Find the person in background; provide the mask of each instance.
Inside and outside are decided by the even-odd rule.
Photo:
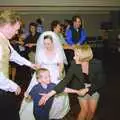
[[[72,23],[72,21],[67,19],[65,19],[64,22],[64,31],[65,31],[70,28],[70,27]]]
[[[19,55],[13,48],[10,44],[9,40],[16,34],[17,34],[21,24],[21,19],[18,14],[11,10],[4,10],[0,12],[0,118],[4,120],[19,120],[19,115],[16,105],[17,107],[16,99],[16,95],[19,95],[21,91],[21,88],[13,81],[9,79],[9,61],[13,61],[20,65],[25,65],[35,69],[39,67],[35,64],[33,64],[29,61]]]
[[[23,90],[25,90],[25,87],[26,89],[29,83],[30,78],[31,80],[31,69],[28,69],[30,68],[24,65],[22,66],[17,65],[16,68],[15,82],[21,86],[22,89],[23,87],[22,92],[23,94]],[[25,45],[24,44],[25,40],[24,42],[25,38],[25,35],[23,33],[19,33],[17,36],[16,46],[17,48],[17,52],[23,57],[27,59],[29,59],[28,54],[28,52]],[[22,94],[20,95],[22,96]]]
[[[59,41],[64,49],[65,54],[66,52],[67,44],[64,37],[63,37],[61,24],[60,21],[56,20],[54,20],[53,22],[52,20],[51,26],[51,30],[58,36],[59,40]],[[66,71],[68,64],[68,62],[64,64],[65,69],[64,73]],[[67,58],[66,57],[66,59],[67,59]]]
[[[76,15],[72,17],[72,25],[70,25],[70,26],[67,30],[66,28],[65,35],[65,39],[67,43],[71,49],[68,49],[66,52],[66,56],[68,60],[68,69],[70,65],[72,60],[73,60],[74,53],[72,49],[74,46],[75,45],[82,45],[88,40],[86,39],[87,35],[85,29],[84,30],[83,25],[81,17],[77,15]]]
[[[32,21],[29,25],[29,34],[25,40],[25,45],[27,48],[29,59],[31,62],[35,63],[35,59],[36,45],[38,39],[40,35],[41,34],[37,32],[37,24],[33,22]]]
[[[56,20],[55,20],[53,21],[52,21],[51,25],[51,29],[59,38],[59,40],[62,46],[63,44],[63,47],[65,43],[66,44],[65,38],[64,38],[61,30],[62,28],[61,29],[61,25],[60,21]]]
[[[18,34],[17,34],[13,37],[12,38],[10,41],[10,43],[12,46],[21,56],[26,58],[27,59],[28,59],[28,55],[25,45],[24,47],[24,42],[25,38],[24,34],[19,32]],[[10,62],[10,67],[11,75],[10,76],[12,80],[15,80],[16,78],[16,73],[19,74],[17,73],[22,71],[19,69],[23,67],[24,66],[19,66],[18,64],[14,62]],[[20,79],[20,77],[17,78]],[[18,67],[18,71],[17,69]]]
[[[14,81],[15,81],[16,73],[16,67],[19,65],[17,63],[11,62],[10,61],[9,67],[10,69],[9,70],[10,78]],[[18,52],[18,44],[17,46],[18,35],[15,35],[15,37],[14,35],[10,41],[10,43],[14,49]]]
[[[37,32],[41,34],[45,31],[44,24],[43,26],[42,20],[43,19],[40,18],[36,19],[37,27]]]
[[[69,45],[73,46],[71,45],[77,45],[75,44],[79,45],[83,45],[87,40],[86,38],[87,36],[86,32],[82,25],[82,20],[80,16],[73,16],[72,19],[72,25],[67,29],[66,30],[66,41]]]
[[[44,94],[39,103],[41,104],[39,105],[44,105],[49,98],[57,93],[61,92],[67,85],[71,88],[76,89],[83,89],[84,91],[84,96],[78,96],[78,99],[80,107],[81,108],[79,113],[78,116],[77,120],[92,120],[95,114],[96,109],[100,94],[99,93],[99,92],[103,87],[105,84],[105,74],[102,65],[101,60],[95,59],[94,60],[92,50],[89,45],[83,45],[81,46],[77,46],[74,51],[74,60],[71,65],[65,77],[59,84],[55,86],[54,90],[46,94]]]

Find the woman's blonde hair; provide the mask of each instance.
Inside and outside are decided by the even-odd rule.
[[[91,47],[87,44],[83,45],[78,45],[80,46],[76,45],[74,48],[74,51],[78,51],[79,53],[79,60],[82,61],[88,61],[92,59],[93,57],[93,53]]]

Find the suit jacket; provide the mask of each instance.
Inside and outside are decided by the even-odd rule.
[[[83,74],[81,65],[80,64],[76,64],[75,61],[72,61],[72,63],[64,79],[56,86],[55,86],[54,90],[58,93],[62,92],[66,86],[69,86],[70,88],[77,89],[85,88],[85,79]],[[89,61],[89,69],[88,78],[91,84],[91,87],[89,87],[89,91],[88,94],[92,95],[92,94],[100,89],[104,86],[105,82],[105,74],[102,66],[102,62],[100,60],[96,59],[93,59]]]

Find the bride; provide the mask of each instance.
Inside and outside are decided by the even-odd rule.
[[[47,31],[43,33],[38,40],[37,45],[36,51],[36,55],[35,60],[36,58],[36,63],[38,63],[42,68],[46,68],[50,71],[51,81],[56,84],[57,84],[63,79],[64,75],[64,64],[67,64],[67,60],[63,50],[62,46],[59,41],[59,39],[56,35],[56,34],[51,31]],[[69,105],[69,99],[67,94],[63,93],[60,94],[55,96],[51,109],[49,115],[50,113],[50,119],[60,119],[64,117],[68,112],[70,108]],[[22,102],[21,108],[20,111],[20,119],[23,120],[35,120],[33,114],[33,104],[32,100],[31,102],[26,101],[26,98],[32,88],[35,84],[37,84],[35,72],[32,78],[31,82],[26,92],[25,91],[25,96]]]

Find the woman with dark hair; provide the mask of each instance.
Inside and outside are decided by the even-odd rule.
[[[25,40],[25,46],[26,46],[29,58],[29,60],[33,62],[34,63],[35,63],[35,59],[36,45],[37,41],[39,37],[40,33],[37,32],[37,24],[33,22],[32,21],[29,25],[29,34]]]
[[[52,21],[51,25],[51,29],[59,38],[60,43],[63,45],[65,45],[66,44],[65,39],[63,36],[62,31],[62,27],[60,21],[56,20],[55,20],[53,21]]]

